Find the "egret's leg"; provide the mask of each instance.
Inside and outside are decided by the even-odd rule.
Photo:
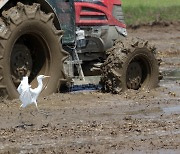
[[[21,106],[20,105],[19,109],[20,111],[23,105],[22,103]]]
[[[34,102],[34,104],[35,104],[38,111],[39,113],[39,109],[37,105],[37,102]]]

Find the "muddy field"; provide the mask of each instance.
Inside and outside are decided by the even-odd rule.
[[[34,105],[28,107],[24,109],[19,110],[20,102],[17,100],[9,101],[4,99],[0,105],[1,110],[0,115],[0,153],[66,153],[71,154],[78,153],[105,153],[109,154],[116,153],[145,153],[180,154],[180,24],[176,25],[147,27],[143,27],[129,30],[129,35],[143,38],[148,40],[156,45],[158,49],[158,56],[163,59],[161,69],[164,75],[164,79],[160,83],[161,86],[151,91],[136,91],[130,90],[123,94],[119,95],[106,94],[95,91],[88,92],[88,91],[65,94],[55,94],[39,99],[39,108],[48,115],[38,113]]]

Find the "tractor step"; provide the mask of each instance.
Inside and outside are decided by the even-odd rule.
[[[69,88],[69,92],[80,91],[94,91],[99,90],[101,89],[101,85],[99,84],[100,78],[102,76],[85,76],[84,80],[80,80],[77,76],[77,78],[73,78],[73,80],[72,84]]]
[[[74,65],[77,64],[82,64],[82,60],[75,60],[71,61],[66,61],[63,63],[68,64]]]
[[[76,85],[84,85],[91,84],[98,85],[100,80],[100,77],[102,76],[86,76],[85,75],[84,80],[79,79],[79,77],[75,78],[77,77],[73,78],[73,86]]]

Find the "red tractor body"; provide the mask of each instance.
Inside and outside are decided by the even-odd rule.
[[[92,1],[86,2],[88,1],[82,2],[75,2],[76,21],[76,25],[80,26],[83,25],[89,25],[87,26],[94,25],[113,25],[121,27],[126,28],[126,25],[120,21],[114,16],[113,15],[113,10],[115,9],[115,5],[116,7],[121,6],[121,1],[119,0],[104,0],[100,1]]]

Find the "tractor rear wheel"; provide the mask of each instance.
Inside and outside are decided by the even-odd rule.
[[[22,77],[28,75],[29,77],[29,81],[33,88],[37,86],[36,77],[41,74],[52,76],[50,78],[44,81],[44,87],[41,95],[47,95],[57,91],[60,85],[60,81],[63,77],[63,64],[63,58],[66,53],[62,50],[60,39],[62,35],[62,31],[56,29],[53,23],[54,15],[53,13],[46,14],[40,10],[40,5],[35,3],[32,5],[25,5],[19,2],[16,6],[2,12],[2,16],[0,19],[0,95],[7,96],[12,99],[18,97],[17,87],[19,84]]]
[[[101,81],[103,91],[108,92],[116,93],[120,93],[128,89],[140,90],[139,89],[149,90],[158,86],[159,80],[159,62],[155,57],[155,47],[149,45],[147,41],[144,41],[140,39],[125,39],[127,40],[120,41],[116,41],[114,47],[107,51],[108,56],[106,60],[102,66],[102,77],[100,83]]]

